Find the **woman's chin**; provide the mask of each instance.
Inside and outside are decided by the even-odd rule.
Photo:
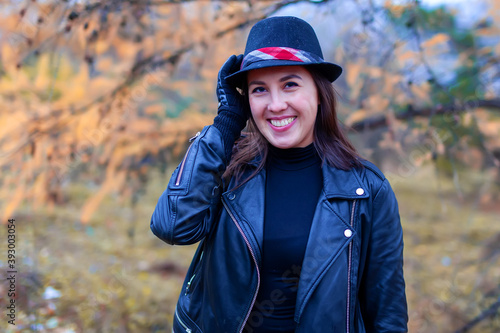
[[[286,149],[293,148],[294,146],[294,141],[290,139],[283,139],[275,140],[277,139],[272,139],[267,141],[273,146],[280,149]]]

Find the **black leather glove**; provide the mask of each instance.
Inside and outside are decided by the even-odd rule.
[[[227,83],[225,79],[228,76],[239,70],[244,55],[231,55],[222,66],[218,74],[217,85],[216,91],[219,104],[218,107],[218,113],[224,110],[232,112],[237,114],[244,118],[246,118],[243,107],[243,98],[235,88]]]
[[[214,120],[214,126],[221,132],[224,142],[227,161],[231,160],[230,159],[233,145],[235,141],[241,135],[241,130],[245,127],[248,116],[243,106],[244,100],[243,96],[232,86],[225,80],[226,77],[240,69],[241,62],[244,55],[231,55],[228,59],[222,66],[218,74],[216,91],[219,104],[218,107],[218,114]]]

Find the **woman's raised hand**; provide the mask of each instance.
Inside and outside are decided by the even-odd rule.
[[[218,114],[222,111],[229,111],[245,119],[246,121],[247,117],[244,112],[243,103],[243,99],[240,93],[224,79],[231,74],[239,70],[244,55],[231,55],[222,66],[218,74],[217,85],[216,91],[219,104],[218,105]]]

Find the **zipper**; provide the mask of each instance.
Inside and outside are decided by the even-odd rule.
[[[190,288],[190,286],[193,280],[196,275],[197,274],[193,274],[189,281],[188,282],[185,290],[185,294],[186,296]]]
[[[185,163],[187,159],[188,155],[192,145],[190,145],[187,150],[185,155],[181,163],[179,170],[179,172],[176,179],[175,186],[179,186],[180,184],[181,177],[184,169]],[[200,132],[198,132],[195,134],[196,135],[192,137],[187,141],[191,142],[195,139],[200,135]]]
[[[180,318],[179,314],[178,313],[177,306],[175,310],[175,315],[177,319],[181,326],[185,329],[186,333],[191,333],[192,331]]]
[[[350,313],[351,281],[351,275],[352,255],[352,251],[353,241],[351,240],[349,247],[348,268],[347,294],[347,309],[346,314],[347,312],[346,319],[346,333],[350,333]],[[356,204],[356,200],[353,201],[350,222],[351,229],[353,227],[354,213]]]
[[[246,244],[249,250],[255,264],[257,271],[257,287],[254,293],[253,299],[251,305],[248,310],[245,318],[242,324],[241,328],[239,332],[240,333],[244,330],[244,325],[248,319],[250,315],[252,309],[255,303],[258,292],[260,285],[260,274],[258,264],[254,253],[247,238],[233,215],[229,209],[226,203],[222,200],[224,206],[226,210],[235,224],[239,231],[243,237]]]
[[[196,273],[194,273],[189,280],[187,284],[185,290],[185,294],[186,296],[189,291],[191,285],[196,275]],[[198,268],[201,263],[201,262],[203,255],[203,251],[202,251],[198,260],[196,270],[194,271],[198,271]]]
[[[196,139],[201,133],[199,132],[198,131],[195,135],[188,140],[190,143]]]

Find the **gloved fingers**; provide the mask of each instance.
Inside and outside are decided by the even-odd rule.
[[[228,75],[232,74],[240,70],[242,61],[243,59],[243,54],[239,54],[241,55],[235,56],[234,61],[231,68],[230,72]]]
[[[241,63],[243,59],[243,55],[241,54],[237,56],[235,55],[231,55],[222,66],[219,73],[221,78],[224,78],[230,75],[239,70],[240,70]]]
[[[222,66],[219,73],[221,77],[221,78],[225,78],[226,76],[230,75],[237,58],[236,55],[231,55]]]

